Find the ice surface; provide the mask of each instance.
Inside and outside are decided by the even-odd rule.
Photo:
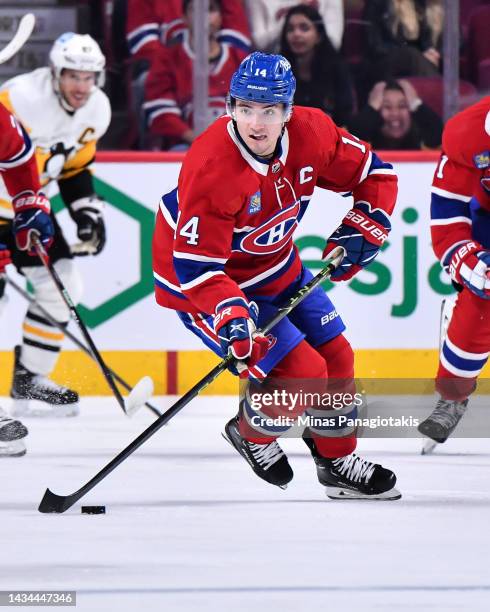
[[[489,440],[450,440],[432,456],[420,457],[420,440],[362,440],[358,452],[395,470],[403,500],[391,502],[330,501],[325,497],[306,447],[299,439],[282,441],[296,475],[286,492],[262,482],[219,435],[223,425],[235,410],[233,398],[207,398],[196,399],[94,490],[63,515],[42,515],[36,511],[46,486],[60,495],[75,491],[150,423],[154,416],[143,409],[133,420],[125,419],[113,398],[83,399],[81,417],[63,420],[26,420],[30,432],[26,457],[0,460],[0,510],[1,524],[0,589],[74,589],[78,591],[77,610],[136,612],[150,611],[257,612],[328,610],[337,611],[488,610],[490,593],[489,561],[490,539]],[[80,515],[80,505],[107,505],[107,515]],[[168,407],[172,398],[157,398],[157,406]],[[8,409],[11,400],[0,398],[0,404]]]

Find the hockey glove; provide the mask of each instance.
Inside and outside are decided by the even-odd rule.
[[[380,209],[371,210],[371,206],[366,202],[358,202],[347,214],[340,225],[328,239],[323,254],[323,260],[327,259],[336,247],[340,246],[345,250],[345,255],[341,263],[331,275],[330,280],[335,281],[341,281],[350,279],[360,270],[371,263],[377,255],[382,245],[386,240],[391,229],[391,225],[388,215]]]
[[[12,263],[10,255],[10,251],[7,248],[3,243],[0,243],[0,274],[4,273],[5,269],[8,264]]]
[[[54,235],[54,226],[50,214],[51,211],[50,202],[42,192],[35,193],[31,190],[26,190],[14,197],[12,202],[14,210],[13,232],[15,236],[17,246],[20,250],[27,251],[31,255],[35,255],[35,251],[32,246],[31,239],[33,234],[37,234],[40,240],[47,250],[52,243]]]
[[[458,245],[446,259],[449,263],[449,273],[453,281],[468,288],[471,292],[484,299],[490,299],[490,277],[488,276],[490,264],[490,251],[486,250],[478,243],[474,241],[468,241],[462,245]]]
[[[258,306],[253,302],[248,304],[243,298],[228,299],[217,305],[214,320],[214,328],[220,342],[223,355],[227,356],[230,352],[239,362],[229,368],[235,375],[239,375],[243,371],[259,362],[266,354],[270,343],[265,336],[255,333],[258,314]]]
[[[77,235],[81,242],[72,247],[72,253],[79,256],[92,255],[96,255],[100,253],[105,245],[106,239],[105,225],[102,213],[105,202],[94,194],[93,196],[79,199],[70,204],[71,215],[77,226]]]

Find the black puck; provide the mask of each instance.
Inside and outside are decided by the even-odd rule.
[[[105,514],[106,512],[106,507],[104,506],[82,506],[81,509],[81,513],[88,514]]]

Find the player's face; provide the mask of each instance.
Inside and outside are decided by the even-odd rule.
[[[96,73],[87,71],[83,71],[64,69],[60,77],[60,91],[67,102],[72,108],[77,109],[85,105],[96,82]]]
[[[396,90],[386,90],[383,95],[383,99],[380,111],[384,123],[382,130],[386,136],[397,139],[401,138],[410,130],[411,124],[411,116],[406,97],[403,92]]]
[[[304,55],[312,51],[320,39],[318,32],[313,22],[304,15],[296,14],[290,18],[286,27],[286,39],[293,53],[297,55]]]
[[[237,100],[235,106],[234,117],[241,137],[253,153],[262,157],[270,157],[273,155],[277,141],[281,134],[284,121],[284,104],[266,104]]]

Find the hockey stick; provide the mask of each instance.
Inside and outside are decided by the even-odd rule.
[[[28,13],[22,17],[17,30],[11,40],[4,48],[0,50],[0,64],[1,64],[9,60],[16,54],[29,38],[34,28],[36,19],[34,14]]]
[[[140,379],[126,399],[124,400],[99,352],[94,343],[86,327],[81,319],[75,306],[62,281],[52,263],[37,234],[33,234],[32,242],[37,254],[53,280],[71,314],[89,347],[92,354],[121,408],[126,415],[130,416],[150,398],[153,393],[153,382],[151,378],[147,376]]]
[[[107,476],[173,417],[222,373],[223,373],[234,360],[233,356],[229,354],[172,406],[167,410],[91,479],[73,494],[63,496],[53,493],[47,488],[38,509],[42,513],[63,513]],[[266,334],[304,300],[307,295],[322,282],[327,279],[340,263],[344,255],[344,250],[341,246],[332,252],[332,258],[327,261],[327,265],[312,279],[303,287],[296,292],[278,311],[271,321],[258,332]]]
[[[42,313],[43,317],[62,332],[79,348],[91,358],[95,360],[95,358],[88,347],[85,345],[72,333],[62,324],[52,317],[48,311],[41,305],[26,291],[15,282],[9,275],[6,274],[1,276],[3,276],[8,284],[27,301],[38,309]],[[113,378],[123,387],[131,393],[134,389],[120,376],[113,370],[107,366],[107,368]],[[147,400],[144,405],[150,409],[155,415],[160,416],[161,412]]]

